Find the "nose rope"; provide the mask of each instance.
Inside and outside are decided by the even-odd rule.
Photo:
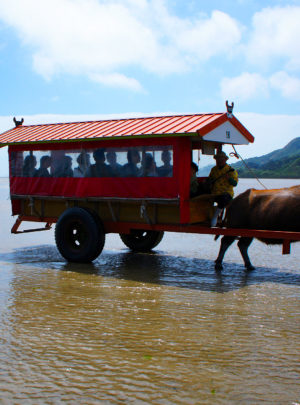
[[[229,156],[234,157],[238,158],[236,159],[241,159],[241,160],[247,169],[261,185],[263,188],[267,190],[268,189],[259,179],[256,175],[254,171],[249,167],[242,157],[236,150],[233,144],[232,146],[235,152],[231,152],[230,151]]]

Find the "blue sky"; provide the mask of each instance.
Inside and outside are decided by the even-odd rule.
[[[0,0],[0,132],[12,127],[12,116],[25,117],[25,123],[65,121],[89,118],[101,118],[106,115],[117,114],[121,116],[166,113],[220,112],[225,110],[225,100],[235,101],[234,113],[256,137],[255,145],[243,149],[245,156],[261,155],[284,145],[300,133],[300,0],[281,1],[219,0],[206,1],[146,0]],[[0,176],[4,169],[0,164]]]

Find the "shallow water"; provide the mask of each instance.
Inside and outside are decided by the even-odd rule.
[[[0,257],[0,399],[3,404],[53,404],[68,403],[91,404],[293,404],[300,403],[300,266],[300,244],[292,245],[292,255],[282,256],[280,247],[267,247],[256,240],[249,249],[256,270],[248,273],[244,270],[238,250],[235,245],[227,252],[223,273],[217,274],[214,270],[214,261],[219,247],[212,236],[168,234],[152,254],[134,254],[124,247],[117,235],[109,235],[103,252],[92,265],[67,264],[58,253],[53,241],[53,231],[11,236],[9,231],[14,219],[10,216],[7,182],[4,178],[0,182],[1,234]],[[266,185],[273,188],[297,184],[295,180],[265,180]],[[238,193],[251,186],[259,188],[252,180],[241,180]]]

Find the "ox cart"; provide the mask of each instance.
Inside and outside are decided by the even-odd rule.
[[[17,217],[11,233],[31,232],[50,229],[55,223],[55,237],[57,248],[66,260],[74,262],[90,262],[97,258],[103,249],[106,233],[118,233],[126,246],[135,251],[148,251],[158,245],[165,231],[205,234],[276,238],[283,241],[283,253],[290,253],[290,241],[300,240],[300,233],[215,227],[209,227],[215,209],[212,195],[205,195],[190,199],[190,170],[193,153],[204,155],[212,155],[221,150],[224,144],[240,145],[255,141],[253,136],[231,112],[223,113],[180,115],[37,125],[23,125],[23,121],[15,121],[15,127],[0,135],[0,147],[8,145],[9,160],[10,193],[13,216]],[[19,230],[23,221],[40,222],[45,226],[31,229]]]

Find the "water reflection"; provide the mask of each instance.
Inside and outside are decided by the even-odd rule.
[[[9,403],[75,403],[108,404],[137,403],[171,404],[218,403],[222,404],[259,403],[291,403],[299,397],[299,362],[295,353],[299,352],[299,295],[300,274],[264,267],[247,274],[241,265],[227,265],[223,274],[215,273],[212,261],[172,255],[159,251],[154,254],[133,254],[128,251],[104,251],[97,261],[89,265],[65,263],[53,246],[41,246],[36,248],[20,249],[0,255],[2,266],[0,339],[3,347],[0,357],[0,388],[4,399]]]
[[[255,271],[248,272],[240,265],[234,263],[228,264],[223,272],[214,272],[214,261],[201,259],[168,255],[163,252],[158,251],[150,253],[133,253],[128,250],[120,251],[104,251],[96,261],[90,264],[74,263],[68,263],[63,260],[54,246],[44,246],[17,249],[10,253],[0,255],[0,260],[7,261],[20,265],[31,266],[42,269],[53,269],[73,273],[92,275],[100,277],[120,279],[135,282],[177,287],[222,293],[244,287],[248,285],[258,284],[266,282],[300,286],[300,275],[295,273],[295,271],[264,267],[258,267]]]

